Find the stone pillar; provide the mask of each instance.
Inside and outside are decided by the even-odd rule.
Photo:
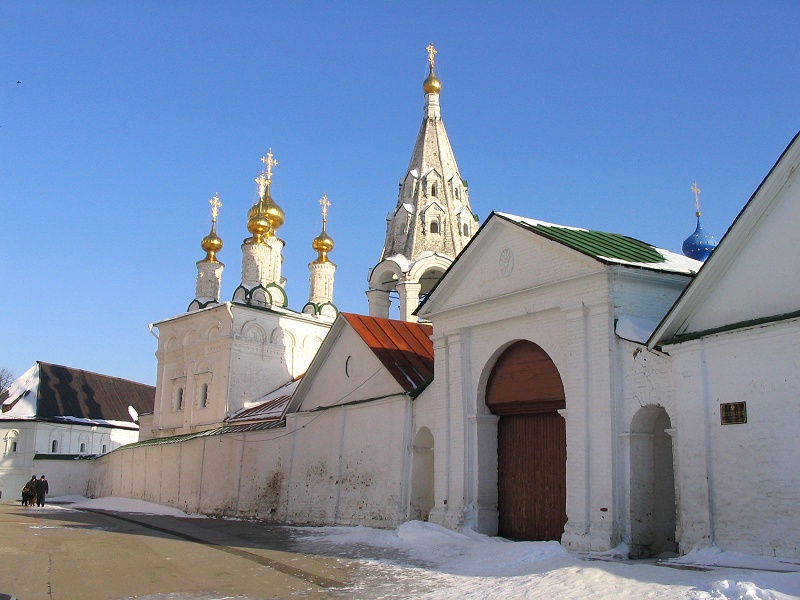
[[[373,289],[366,292],[369,304],[369,316],[380,318],[389,318],[389,308],[390,306],[389,291]]]
[[[421,284],[414,282],[405,282],[397,285],[397,290],[399,295],[400,309],[399,319],[403,321],[412,322],[417,322],[417,318],[412,314],[419,304],[419,296],[421,289]]]

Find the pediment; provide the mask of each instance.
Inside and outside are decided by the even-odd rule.
[[[430,319],[434,314],[480,303],[511,294],[597,272],[605,268],[601,262],[493,215],[476,235],[450,268],[417,313],[422,319]]]

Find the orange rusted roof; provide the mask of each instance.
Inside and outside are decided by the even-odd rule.
[[[406,392],[412,392],[433,378],[433,345],[430,338],[433,328],[429,325],[347,313],[340,313],[348,322]]]

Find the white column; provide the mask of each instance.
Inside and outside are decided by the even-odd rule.
[[[416,322],[417,318],[412,314],[419,304],[419,296],[421,289],[421,284],[414,282],[405,282],[397,285],[397,289],[400,300],[400,320],[410,322]]]
[[[389,291],[373,289],[366,292],[369,304],[369,316],[380,318],[389,318],[389,310],[390,306]]]

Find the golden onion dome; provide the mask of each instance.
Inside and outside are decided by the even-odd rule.
[[[433,72],[433,68],[431,66],[430,71],[428,76],[423,83],[423,89],[426,94],[434,93],[436,94],[440,94],[442,86],[441,81],[435,76]]]
[[[285,221],[285,213],[274,201],[269,194],[268,188],[264,195],[265,214],[271,225],[273,232],[282,226]]]
[[[262,202],[260,202],[251,208],[248,214],[248,218],[247,229],[254,235],[246,242],[253,243],[265,243],[267,237],[271,234],[272,230],[270,221],[264,212]]]
[[[216,224],[212,222],[212,227],[210,233],[201,240],[201,247],[206,253],[205,262],[217,262],[216,255],[223,247],[222,239],[217,236],[215,226]]]
[[[312,248],[318,252],[318,258],[315,262],[320,263],[325,262],[329,262],[327,255],[334,247],[334,242],[332,238],[328,236],[324,228],[322,231],[312,242]]]

